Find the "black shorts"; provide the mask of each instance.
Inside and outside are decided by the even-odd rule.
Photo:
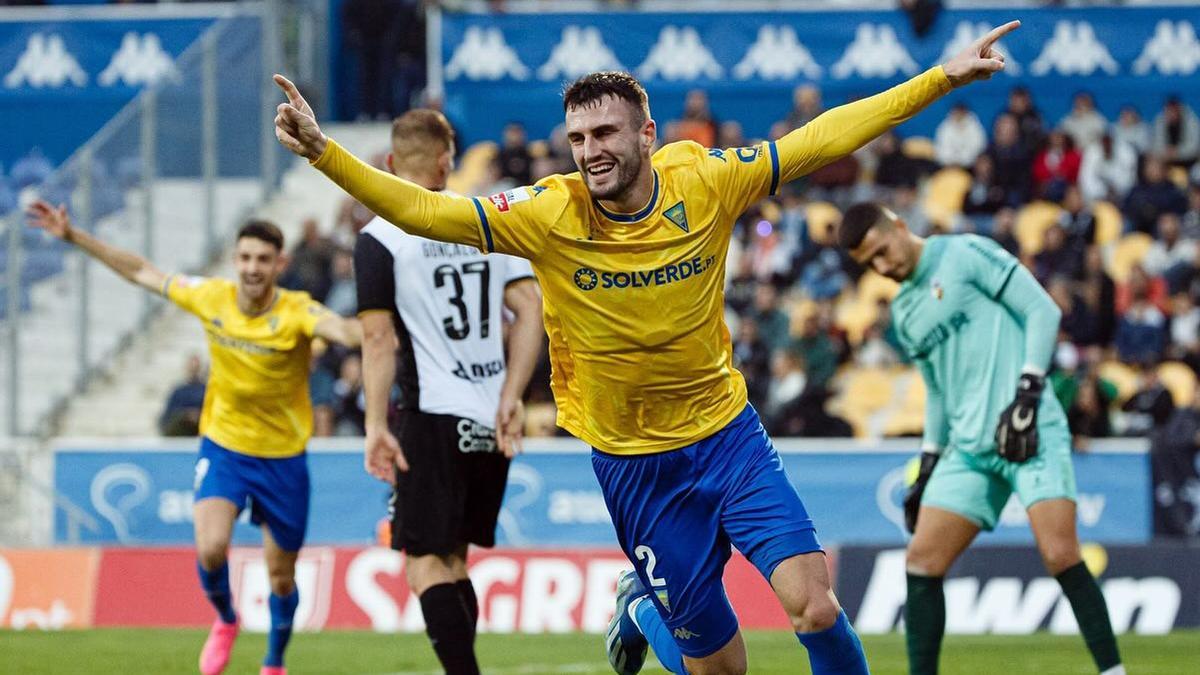
[[[448,555],[466,543],[490,548],[495,542],[495,529],[506,485],[510,461],[496,447],[494,430],[455,416],[430,414],[413,411],[401,411],[393,428],[409,465],[409,472],[397,472],[396,485],[390,505],[392,548],[413,555]]]

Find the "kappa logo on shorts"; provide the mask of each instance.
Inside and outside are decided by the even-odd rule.
[[[694,638],[701,637],[701,635],[690,630],[684,627],[678,627],[673,632],[673,636],[677,639],[686,640]]]

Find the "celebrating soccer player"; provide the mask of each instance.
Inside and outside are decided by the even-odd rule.
[[[974,235],[917,237],[892,211],[875,203],[862,203],[848,209],[839,230],[839,243],[858,263],[902,284],[891,309],[898,338],[921,371],[928,393],[919,475],[903,501],[908,529],[915,532],[907,550],[908,594],[905,616],[910,672],[916,675],[935,675],[945,623],[944,575],[981,529],[992,530],[1013,491],[1026,509],[1046,569],[1060,582],[1099,670],[1106,675],[1124,674],[1102,591],[1082,561],[1076,528],[1075,482],[1071,458],[1071,439],[1064,411],[1052,391],[1043,396],[1047,368],[1056,343],[1061,312],[1027,269],[994,241]]]
[[[567,134],[579,172],[482,199],[435,193],[363,164],[322,133],[311,109],[290,80],[275,76],[289,101],[278,106],[276,137],[376,213],[411,234],[530,259],[546,296],[544,319],[551,345],[552,386],[558,407],[558,424],[593,447],[592,463],[624,552],[637,569],[620,580],[617,612],[607,637],[610,661],[621,674],[639,672],[650,641],[663,664],[674,673],[743,673],[747,667],[745,647],[722,583],[722,571],[734,544],[773,586],[817,674],[868,672],[862,648],[831,590],[826,562],[812,522],[748,399],[744,377],[733,367],[722,302],[726,254],[735,219],[750,205],[789,182],[847,154],[915,114],[954,87],[986,78],[1003,68],[1003,58],[990,46],[1018,22],[997,28],[950,61],[888,91],[830,111],[773,143],[719,150],[679,141],[654,152],[657,131],[643,86],[628,73],[606,72],[583,76],[566,89],[564,101]]]
[[[304,538],[309,508],[309,475],[304,451],[313,426],[308,384],[311,342],[316,337],[356,348],[362,340],[359,322],[336,316],[303,292],[276,289],[275,282],[285,265],[283,235],[273,223],[250,220],[237,234],[233,259],[238,281],[165,274],[140,256],[105,243],[72,225],[65,208],[38,201],[28,208],[32,224],[75,246],[131,283],[160,294],[201,320],[208,336],[211,366],[200,422],[201,442],[195,481],[194,525],[201,585],[218,614],[199,658],[200,673],[214,675],[223,672],[240,627],[230,592],[227,554],[236,517],[250,503],[252,521],[262,526],[264,554],[270,580],[270,633],[261,675],[284,675],[283,654],[291,635],[293,617],[299,601],[294,578],[296,560]]]
[[[468,544],[492,547],[511,457],[518,450],[524,421],[522,397],[542,349],[541,298],[528,261],[505,255],[486,256],[475,248],[415,237],[377,217],[361,230],[355,249],[359,312],[364,334],[363,366],[366,401],[366,468],[372,475],[395,484],[391,505],[392,546],[407,553],[405,572],[411,591],[419,599],[430,641],[447,675],[479,675],[473,646],[479,605],[466,568]],[[393,122],[388,168],[398,176],[430,190],[443,191],[454,162],[454,132],[441,112],[413,109]],[[389,394],[396,382],[401,387],[398,415],[389,416]],[[513,314],[505,352],[504,309]]]

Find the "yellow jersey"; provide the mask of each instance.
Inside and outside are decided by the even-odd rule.
[[[257,457],[274,458],[292,457],[303,453],[312,431],[312,410],[308,388],[311,342],[317,323],[331,312],[304,292],[277,289],[275,301],[266,312],[253,317],[244,315],[237,306],[235,281],[193,277],[178,274],[167,277],[161,294],[202,321],[207,334],[211,364],[199,426],[201,434],[229,450]]]
[[[633,214],[610,213],[591,197],[580,174],[550,176],[536,184],[484,198],[467,198],[431,192],[363,164],[332,141],[313,165],[386,220],[418,236],[461,243],[529,259],[542,289],[559,426],[598,449],[614,454],[644,454],[680,448],[708,437],[733,420],[748,403],[744,379],[733,366],[730,336],[724,320],[725,257],[735,219],[749,206],[782,185],[840,157],[911,116],[951,88],[940,66],[884,93],[833,110],[775,142],[724,150],[708,149],[691,142],[670,143],[652,156],[654,190],[647,204]]]

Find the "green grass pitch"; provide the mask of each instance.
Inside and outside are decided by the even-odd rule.
[[[202,631],[161,629],[101,629],[82,631],[42,632],[0,631],[0,673],[74,673],[128,675],[135,673],[196,673],[197,654],[206,634]],[[424,636],[331,631],[294,636],[288,655],[289,673],[406,674],[439,673],[435,657]],[[947,675],[1046,673],[1061,675],[1096,673],[1079,637],[1038,634],[1033,636],[948,636],[942,660],[942,672]],[[485,675],[609,674],[600,636],[579,634],[557,635],[480,635],[478,649]],[[1186,631],[1164,636],[1122,636],[1121,647],[1129,672],[1134,675],[1171,675],[1200,672],[1200,631]],[[751,674],[796,674],[809,672],[805,655],[792,634],[750,631],[747,635]],[[870,636],[863,640],[875,675],[906,673],[902,635]],[[262,634],[247,634],[239,638],[227,674],[256,674],[266,641]],[[651,656],[645,672],[663,672]]]

